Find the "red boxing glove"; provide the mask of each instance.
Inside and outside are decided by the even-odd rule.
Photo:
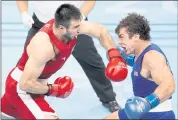
[[[123,59],[122,59],[119,51],[116,48],[112,48],[108,50],[108,54],[109,62],[106,68],[105,73],[106,77],[107,77],[113,81],[115,82],[119,82],[123,80],[127,77],[128,71],[126,64]]]
[[[52,96],[53,96],[61,98],[65,98],[69,96],[72,91],[74,84],[75,83],[73,83],[71,78],[67,76],[66,76],[62,78],[60,77],[55,80],[54,84],[48,84],[49,90],[47,94],[45,95]]]

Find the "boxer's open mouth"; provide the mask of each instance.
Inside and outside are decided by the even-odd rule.
[[[126,47],[123,47],[123,46],[121,47],[125,50],[123,51],[126,51]]]

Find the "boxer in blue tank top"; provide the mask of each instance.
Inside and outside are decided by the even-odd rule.
[[[134,53],[135,57],[131,57],[135,60],[128,60],[134,62],[129,64],[131,64],[133,68],[131,75],[132,79],[133,89],[134,96],[128,99],[125,104],[125,108],[119,110],[105,117],[105,119],[151,119],[149,120],[158,119],[175,119],[175,115],[172,109],[171,102],[172,95],[175,90],[175,81],[172,72],[165,54],[163,52],[156,44],[151,43],[150,38],[150,27],[146,18],[145,17],[135,13],[131,13],[120,22],[115,31],[119,38],[119,44],[128,56],[133,55]]]

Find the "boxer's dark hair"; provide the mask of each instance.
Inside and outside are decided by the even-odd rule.
[[[69,4],[62,4],[62,5],[58,7],[55,13],[55,26],[58,27],[60,26],[58,25],[61,25],[67,28],[70,26],[70,21],[73,20],[79,20],[83,17],[82,16],[79,9],[73,5]]]
[[[146,40],[150,40],[150,28],[149,23],[145,17],[140,15],[136,13],[129,13],[128,16],[121,20],[119,24],[115,30],[115,33],[118,34],[121,28],[126,28],[129,35],[130,40],[132,38],[134,34],[138,34],[140,35],[140,39]]]

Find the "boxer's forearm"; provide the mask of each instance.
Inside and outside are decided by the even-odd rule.
[[[23,13],[24,12],[28,12],[28,0],[24,1],[19,1],[17,0],[16,3],[20,12]]]
[[[99,40],[101,45],[107,50],[112,49],[110,48],[115,48],[116,47],[114,42],[111,36],[108,31],[104,26],[102,29],[101,27],[101,31]]]
[[[84,1],[84,2],[80,10],[81,12],[84,16],[88,16],[88,15],[92,10],[95,5],[96,1]]]
[[[175,89],[175,84],[174,83],[170,83],[166,82],[167,83],[161,83],[154,92],[158,97],[160,100],[160,102],[164,102],[165,100],[169,99],[170,96],[174,93]]]
[[[49,88],[48,87],[47,85],[43,85],[43,84],[36,80],[28,80],[27,82],[23,83],[19,83],[19,85],[20,89],[26,92],[32,93],[35,94],[46,94],[47,93]]]

